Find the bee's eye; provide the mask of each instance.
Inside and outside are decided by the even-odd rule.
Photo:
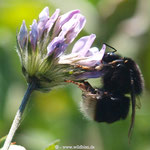
[[[111,56],[115,54],[112,52],[107,53],[108,56]]]

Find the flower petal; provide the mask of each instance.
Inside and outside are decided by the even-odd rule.
[[[60,9],[56,9],[56,10],[52,16],[50,17],[45,26],[46,29],[48,29],[47,33],[48,32],[49,33],[51,29],[58,17],[60,12]]]
[[[99,51],[100,50],[96,47],[90,48],[88,51],[87,49],[85,55],[79,54],[84,52],[81,51],[83,51],[81,47],[81,49],[78,49],[80,50],[76,52],[76,50],[73,54],[73,52],[70,54],[66,55],[62,55],[59,59],[59,64],[73,64],[71,65],[77,64],[79,65],[91,67],[96,66],[101,64],[101,61],[104,55],[106,47],[106,45],[103,45],[102,49]]]
[[[50,43],[47,48],[47,53],[49,57],[53,52],[55,58],[59,56],[64,52],[68,45],[64,43],[64,39],[63,39],[60,37],[55,37]]]
[[[93,47],[89,49],[86,54],[85,57],[90,57],[96,54],[97,53],[99,53],[99,49],[97,47]]]
[[[38,37],[38,29],[36,20],[33,20],[33,24],[29,27],[31,27],[30,35],[31,45],[34,51],[36,48]]]
[[[90,72],[86,72],[79,74],[81,75],[76,75],[76,79],[84,80],[85,79],[94,78],[98,78],[104,75],[104,72],[100,71],[92,71]]]
[[[49,18],[49,8],[47,7],[45,7],[39,15],[38,27],[39,37],[40,39],[45,29],[45,26]]]
[[[70,44],[76,37],[82,29],[84,27],[85,23],[86,22],[85,17],[80,14],[75,14],[71,19],[62,26],[62,30],[59,35],[60,36],[66,37],[66,43]]]
[[[21,26],[20,31],[17,38],[18,38],[18,43],[19,41],[20,47],[24,50],[26,48],[28,40],[28,35],[27,28],[24,20]]]
[[[92,58],[86,58],[88,59],[83,59],[77,62],[77,64],[84,66],[86,66],[91,67],[96,65],[100,63],[99,61]]]
[[[77,36],[83,28],[85,26],[86,20],[84,16],[80,15],[78,15],[77,22],[76,26],[72,28],[72,31],[71,29],[69,33],[68,31],[67,37],[66,35],[67,43],[69,43],[73,42],[73,41]]]
[[[106,46],[107,45],[103,44],[101,49],[99,53],[100,60],[102,60],[103,57],[105,53],[106,47]]]
[[[40,21],[44,21],[48,19],[49,17],[49,8],[47,7],[45,7],[39,15],[39,19]]]
[[[105,53],[106,46],[107,45],[103,44],[102,48],[99,52],[98,48],[95,47],[91,48],[87,54],[89,55],[86,55],[85,59],[82,60],[78,62],[80,65],[89,66],[93,66],[100,65],[102,59]],[[91,52],[90,56],[88,53]]]
[[[85,56],[88,51],[90,48],[92,44],[96,37],[95,34],[91,34],[90,36],[86,36],[79,39],[75,44],[73,48],[72,53],[79,53],[80,56]]]
[[[63,15],[59,16],[59,17],[54,28],[53,33],[53,37],[56,37],[59,33],[63,25],[67,22],[76,14],[80,13],[80,11],[78,10],[75,10],[71,11]]]

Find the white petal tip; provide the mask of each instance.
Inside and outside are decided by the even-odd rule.
[[[102,49],[106,50],[104,49],[106,49],[106,45],[104,43],[102,46]]]

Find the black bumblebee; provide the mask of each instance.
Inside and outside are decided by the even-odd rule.
[[[132,129],[134,124],[135,114],[136,100],[136,96],[140,95],[143,91],[144,83],[142,75],[140,69],[136,63],[130,58],[122,57],[121,56],[116,54],[115,51],[107,53],[105,53],[100,66],[100,70],[102,74],[101,76],[103,85],[102,88],[93,88],[88,82],[84,82],[78,83],[79,87],[82,89],[83,93],[83,96],[82,94],[83,99],[81,103],[81,111],[89,117],[98,122],[103,122],[112,123],[121,119],[126,119],[127,116],[129,111],[130,102],[131,100],[132,109],[131,122],[128,135],[130,137]],[[111,46],[107,45],[108,46],[112,48]]]

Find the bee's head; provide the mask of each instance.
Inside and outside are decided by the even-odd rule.
[[[122,57],[118,55],[113,52],[108,52],[104,54],[103,61],[104,63],[108,63],[121,58]]]
[[[120,59],[122,57],[116,54],[116,52],[117,50],[113,47],[105,43],[102,44],[104,44],[108,47],[112,49],[114,51],[109,52],[105,52],[104,56],[102,61],[105,63],[108,63],[113,61],[117,59]]]

